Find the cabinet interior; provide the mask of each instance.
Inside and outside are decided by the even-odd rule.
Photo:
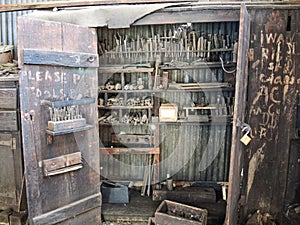
[[[163,181],[169,176],[178,181],[228,181],[231,140],[231,135],[235,85],[235,76],[239,27],[239,21],[235,22],[212,22],[169,24],[138,25],[122,29],[98,28],[98,46],[100,58],[100,63],[98,84],[99,88],[98,103],[100,150],[104,149],[100,158],[101,174],[104,178],[115,180],[128,180],[139,181],[143,180],[145,169],[149,162],[148,153],[156,155],[159,161],[156,172],[158,177],[157,181]],[[170,106],[165,113],[176,111],[176,118],[172,121],[163,120],[160,110],[162,105]]]

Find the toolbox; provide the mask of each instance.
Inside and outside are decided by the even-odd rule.
[[[160,108],[159,109],[159,118],[161,122],[176,122],[178,117],[178,106],[175,104],[170,103],[166,104],[161,104]]]

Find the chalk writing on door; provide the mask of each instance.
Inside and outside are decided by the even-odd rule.
[[[27,79],[30,84],[29,89],[32,94],[38,98],[43,99],[49,99],[62,100],[66,98],[75,99],[78,93],[77,89],[81,81],[84,76],[84,73],[82,74],[77,73],[68,71],[69,72],[59,71],[47,71],[49,70],[41,71],[34,71],[28,70],[30,71],[23,70],[21,73],[21,79]]]
[[[262,139],[266,139],[270,141],[274,138],[272,130],[276,129],[280,120],[281,115],[285,109],[284,105],[287,103],[288,95],[295,90],[295,85],[300,84],[300,79],[295,77],[295,58],[294,60],[296,46],[293,34],[286,36],[281,33],[268,32],[261,30],[259,39],[261,52],[260,57],[261,58],[254,60],[256,64],[251,67],[256,69],[256,74],[259,80],[258,83],[259,87],[257,92],[255,94],[250,106],[250,117],[252,120],[255,118],[256,123],[252,124],[256,127],[253,127],[254,135]]]

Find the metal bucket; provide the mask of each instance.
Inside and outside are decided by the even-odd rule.
[[[12,45],[1,45],[0,48],[0,64],[4,64],[7,63],[12,62],[13,56],[13,52],[14,46]]]

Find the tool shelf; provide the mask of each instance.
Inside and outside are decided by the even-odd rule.
[[[81,106],[95,103],[96,99],[91,97],[86,97],[78,99],[72,99],[52,101],[48,100],[41,100],[41,105],[49,108],[50,115],[50,119],[48,121],[48,125],[46,129],[46,133],[48,137],[47,141],[48,145],[53,143],[53,137],[56,136],[64,135],[93,129],[95,126],[86,123],[86,119],[82,115],[79,108]]]
[[[46,133],[50,135],[55,136],[67,134],[83,131],[89,130],[94,128],[94,126],[92,125],[86,125],[86,126],[75,128],[62,130],[60,131],[52,131],[48,129],[46,129]]]
[[[171,88],[169,87],[168,89],[154,90],[153,93],[157,95],[157,94],[164,93],[178,93],[187,92],[187,91],[191,93],[196,92],[204,92],[202,91],[209,92],[216,92],[218,91],[220,93],[232,92],[236,89],[233,87],[201,87],[197,86],[193,88],[184,88],[180,87],[181,85],[180,83],[177,87],[176,85],[178,85],[174,83],[174,89],[173,87]]]
[[[105,148],[100,148],[100,154],[160,154],[159,148],[157,146],[156,148],[154,147],[150,148],[148,147],[139,148],[133,147],[122,147],[124,148],[118,147],[110,147],[106,148],[104,147]]]
[[[99,90],[99,93],[115,94],[128,93],[151,93],[155,92],[155,90],[149,89],[143,89],[141,90]]]
[[[210,53],[221,53],[232,52],[235,50],[232,48],[222,48],[207,50],[191,50],[187,51],[173,50],[164,50],[164,49],[149,51],[151,50],[144,50],[136,51],[128,50],[126,53],[126,50],[121,51],[121,53],[117,48],[110,51],[106,52],[105,53],[100,59],[104,60],[106,58],[122,58],[125,60],[126,58],[130,58],[132,59],[136,58],[143,56],[147,56],[148,54],[148,58],[154,58],[154,54],[168,55],[169,54],[177,54],[179,58],[184,59],[188,54],[192,55],[189,57],[194,57],[193,54]],[[133,44],[135,44],[134,41]],[[153,54],[152,55],[152,56],[149,55]],[[174,46],[176,49],[175,45]]]
[[[218,68],[222,67],[222,63],[220,62],[207,62],[203,61],[199,60],[201,61],[185,62],[175,62],[177,61],[169,62],[164,62],[159,68],[162,70],[173,70],[188,69],[192,69],[211,68]],[[236,67],[236,63],[230,62],[228,62],[223,65],[225,68]]]
[[[235,71],[237,67],[237,53],[239,24],[235,21],[218,21],[214,20],[190,24],[185,22],[181,23],[171,22],[165,24],[161,21],[156,24],[139,25],[124,29],[115,29],[103,28],[98,32],[100,45],[99,96],[102,102],[98,107],[100,117],[109,112],[118,113],[117,118],[127,110],[139,110],[121,106],[106,106],[107,100],[111,97],[122,97],[126,99],[132,95],[148,95],[152,97],[151,109],[148,109],[149,117],[149,124],[132,124],[120,123],[120,119],[112,122],[99,122],[100,132],[100,140],[110,140],[111,133],[128,129],[137,134],[141,126],[150,126],[152,122],[157,124],[156,135],[158,141],[162,138],[162,143],[156,143],[162,153],[159,154],[162,160],[167,155],[172,155],[171,150],[178,139],[178,147],[184,151],[190,145],[183,140],[190,140],[190,135],[206,131],[201,126],[214,127],[206,129],[215,129],[219,126],[229,127],[232,123],[235,87]],[[159,109],[162,104],[178,104],[178,118],[176,122],[159,122]],[[144,89],[138,90],[131,90],[124,88],[129,81],[129,77],[136,81],[137,69],[145,69],[145,76],[144,80],[148,82]],[[112,154],[121,152],[128,155],[135,154],[131,151],[114,145],[110,148],[110,142],[105,142],[101,152],[105,154]],[[111,80],[121,83],[121,88],[110,90],[104,86]],[[188,136],[175,136],[177,132],[182,132],[178,128],[181,124],[192,132]],[[166,171],[162,171],[154,177],[165,176]],[[175,132],[173,136],[165,130],[169,128]],[[226,112],[220,113],[220,107],[226,107]],[[207,104],[202,104],[201,99],[205,97]],[[217,99],[219,95],[223,98],[218,104]],[[167,165],[166,169],[172,169],[172,165]],[[104,162],[113,167],[114,163]],[[135,163],[133,155],[130,163]],[[129,158],[119,156],[125,161]],[[208,134],[202,133],[203,139]],[[222,143],[225,152],[227,147]],[[204,109],[206,115],[201,115]],[[197,146],[200,153],[202,148]],[[118,171],[113,174],[119,176]],[[121,168],[119,173],[123,174]],[[131,145],[126,147],[130,149]]]
[[[228,116],[226,121],[221,121],[224,119],[221,119],[222,117],[219,119],[218,120],[216,116],[214,119],[211,119],[211,117],[208,117],[208,121],[205,122],[201,121],[188,121],[184,119],[179,119],[175,122],[159,122],[159,125],[163,126],[164,125],[174,125],[179,126],[177,125],[190,126],[224,126],[224,125],[228,126],[232,126],[232,121],[229,119],[232,119],[232,116]]]
[[[95,103],[95,98],[91,98],[87,97],[85,98],[77,99],[67,100],[59,101],[41,100],[41,105],[48,106],[53,108],[64,107],[76,105],[80,105],[91,104]]]

